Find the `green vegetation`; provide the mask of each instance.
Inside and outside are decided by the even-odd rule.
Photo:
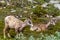
[[[40,33],[38,39],[37,37],[35,38],[32,34],[31,36],[27,38],[25,37],[20,33],[18,38],[16,36],[16,40],[20,40],[18,39],[22,40],[60,40],[60,32],[56,31],[54,35],[51,35]]]
[[[31,35],[28,37],[24,36],[21,32],[18,36],[18,38],[16,35],[14,39],[9,39],[5,38],[7,39],[1,39],[0,37],[0,40],[60,40],[60,32],[56,31],[53,36],[52,34],[50,35],[41,33],[40,32],[39,37],[35,37],[32,35]]]
[[[56,23],[56,25],[54,26],[52,25],[48,27],[48,29],[45,31],[44,32],[36,32],[36,31],[31,31],[29,30],[30,27],[27,26],[23,31],[23,36],[22,33],[20,33],[18,38],[17,37],[14,37],[14,38],[6,38],[6,40],[18,40],[20,39],[22,40],[25,39],[25,40],[28,40],[29,39],[29,40],[40,40],[41,39],[42,40],[43,39],[43,40],[46,40],[48,38],[49,39],[50,38],[51,40],[53,39],[54,40],[56,36],[56,40],[59,39],[59,37],[60,37],[59,34],[60,32],[55,32],[60,30],[60,23]],[[0,38],[1,40],[4,40],[2,35],[4,34],[2,32],[4,27],[4,21],[0,21],[0,31],[1,33],[0,33]],[[15,36],[15,33],[13,29],[10,30],[10,33],[12,36]],[[41,23],[43,23],[43,21],[40,21]],[[45,18],[44,20],[46,20]],[[36,22],[34,22],[35,24]],[[39,19],[42,20],[42,19]],[[42,35],[44,35],[42,36]],[[27,39],[27,38],[29,38]],[[32,38],[30,39],[30,38]],[[53,37],[53,38],[52,38]],[[42,38],[42,39],[41,38]],[[44,38],[44,39],[43,38]]]
[[[3,33],[4,23],[4,19],[7,15],[11,15],[18,16],[16,15],[21,16],[22,15],[21,19],[22,18],[23,18],[31,16],[32,18],[33,23],[47,23],[49,20],[50,19],[44,16],[47,14],[55,16],[53,17],[60,15],[60,10],[54,7],[53,4],[48,4],[47,7],[41,7],[42,4],[46,2],[50,2],[46,0],[36,0],[34,1],[38,3],[30,2],[26,1],[28,0],[13,0],[9,3],[12,5],[7,5],[6,1],[5,3],[0,3],[0,40],[60,40],[60,23],[57,22],[55,26],[51,25],[49,26],[47,30],[43,32],[39,32],[33,31],[33,32],[28,29],[31,28],[27,26],[23,31],[23,36],[22,33],[20,33],[18,39],[15,35],[14,29],[13,31],[11,28],[10,33],[11,35],[16,37],[12,38],[8,38],[8,37],[5,39],[3,39]],[[15,12],[12,12],[10,11],[15,10]],[[32,7],[35,6],[37,7],[34,8]],[[26,19],[22,19],[20,20],[24,20]],[[33,12],[32,14],[30,13]],[[38,6],[36,6],[36,5],[37,5]]]

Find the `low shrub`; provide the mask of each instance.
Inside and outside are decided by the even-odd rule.
[[[18,39],[16,35],[15,39],[18,40],[60,40],[60,32],[56,31],[54,35],[50,34],[52,35],[45,34],[45,35],[42,33],[40,33],[40,37],[38,38],[36,38],[32,35],[29,37],[22,36],[24,35],[21,33],[19,34]]]

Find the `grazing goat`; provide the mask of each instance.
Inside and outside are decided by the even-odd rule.
[[[50,21],[46,24],[34,24],[33,27],[30,28],[31,31],[37,30],[35,31],[45,31],[48,27],[50,24],[56,25],[55,24],[55,22],[51,20],[52,21]]]
[[[15,30],[17,36],[18,34],[18,33],[22,31],[25,26],[30,25],[32,27],[33,26],[32,22],[28,17],[24,22],[11,15],[6,17],[5,18],[4,22],[5,20],[5,26],[3,31],[4,35],[4,37],[5,39],[7,34],[8,37],[11,37],[9,33],[10,28],[16,29]]]

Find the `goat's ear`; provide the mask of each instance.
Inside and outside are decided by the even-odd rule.
[[[17,18],[22,18],[18,15],[14,16]]]
[[[31,19],[31,16],[29,16],[28,19]]]
[[[31,19],[33,17],[30,16],[29,18]]]

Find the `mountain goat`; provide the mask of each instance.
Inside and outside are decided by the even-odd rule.
[[[10,28],[16,29],[15,30],[17,36],[19,32],[21,32],[26,25],[30,25],[32,27],[33,26],[32,22],[28,17],[24,22],[11,15],[6,17],[5,18],[4,22],[5,20],[5,26],[3,31],[4,37],[5,39],[7,34],[8,37],[11,37],[9,33]]]
[[[52,21],[50,21],[46,24],[34,24],[33,27],[30,28],[31,31],[37,30],[35,31],[45,31],[48,27],[50,24],[56,25],[55,24],[55,22],[51,20]]]

